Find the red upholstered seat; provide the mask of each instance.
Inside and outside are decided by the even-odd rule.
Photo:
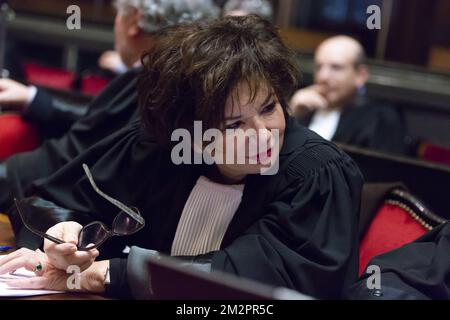
[[[12,114],[2,114],[0,117],[0,161],[4,160],[10,156],[17,153],[33,150],[35,148],[39,146],[39,137],[37,129],[32,125],[24,121],[21,116]]]
[[[447,220],[434,213],[419,199],[402,188],[395,188],[383,197],[377,209],[363,235],[359,250],[360,257],[359,264],[359,275],[363,273],[371,259],[379,255],[398,248],[413,241],[435,227],[446,222]]]
[[[24,64],[24,70],[25,76],[28,82],[32,84],[51,88],[55,89],[66,90],[71,90],[73,87],[75,79],[75,74],[71,72],[57,68],[46,67],[31,63]]]
[[[450,165],[450,147],[447,147],[439,145],[427,143],[423,143],[419,148],[419,156],[424,159],[428,161]]]
[[[359,274],[361,275],[370,260],[374,257],[400,247],[415,240],[428,231],[418,220],[414,219],[410,213],[398,206],[386,203],[381,206],[376,214],[364,236],[360,245]]]

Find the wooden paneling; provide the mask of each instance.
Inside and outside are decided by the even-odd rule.
[[[18,12],[42,15],[53,16],[53,17],[66,19],[69,15],[65,12],[69,6],[75,4],[79,6],[81,11],[81,16],[82,22],[85,21],[104,24],[113,24],[115,15],[115,11],[111,0],[105,1],[79,0],[75,1],[71,0],[10,0],[9,2],[12,9]]]
[[[450,72],[450,47],[445,47],[435,46],[430,49],[429,57],[428,62],[428,67],[441,71],[445,71]]]
[[[5,246],[14,246],[15,242],[13,232],[8,217],[4,214],[0,214],[0,245]]]
[[[291,28],[280,28],[280,34],[283,39],[287,45],[294,49],[303,53],[313,53],[319,44],[327,38],[332,36],[335,34],[329,33],[319,32],[301,29]]]

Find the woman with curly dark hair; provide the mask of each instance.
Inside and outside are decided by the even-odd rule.
[[[7,272],[25,260],[29,268],[39,264],[42,268],[35,280],[34,286],[65,290],[66,267],[75,264],[82,266],[81,290],[142,298],[151,297],[150,276],[144,267],[147,257],[161,253],[178,257],[207,272],[222,271],[270,285],[286,287],[320,298],[339,298],[357,276],[357,227],[362,177],[355,163],[334,145],[295,122],[288,114],[286,102],[298,84],[299,72],[293,54],[283,43],[275,28],[268,22],[256,16],[228,17],[213,22],[189,24],[170,29],[143,59],[145,65],[139,84],[139,99],[143,122],[130,126],[100,142],[48,179],[35,183],[29,194],[39,196],[20,200],[20,206],[41,212],[41,222],[50,215],[53,224],[59,222],[46,233],[62,240],[58,245],[46,239],[44,244],[45,254],[27,250],[11,254],[6,262],[0,262],[0,273]],[[142,215],[130,213],[126,224],[119,224],[121,232],[130,236],[99,239],[98,235],[89,238],[85,227],[80,234],[81,225],[97,219],[111,225],[117,209],[94,191],[88,180],[94,180],[99,188],[120,201],[137,207]],[[83,176],[82,162],[90,165],[92,177]],[[132,248],[127,258],[120,257],[125,244]],[[100,251],[102,260],[93,262]],[[13,284],[26,287],[27,281]],[[119,228],[116,217],[113,227]],[[104,278],[111,278],[106,287]]]

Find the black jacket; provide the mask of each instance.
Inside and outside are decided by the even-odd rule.
[[[358,216],[362,183],[363,179],[355,163],[334,145],[289,119],[280,158],[280,169],[274,176],[250,175],[246,178],[242,201],[227,230],[219,251],[207,255],[213,270],[219,270],[255,280],[271,285],[292,288],[314,297],[335,298],[341,297],[345,288],[356,281],[358,262]],[[170,152],[157,146],[137,122],[93,146],[49,178],[36,181],[28,193],[42,198],[27,198],[29,205],[34,206],[33,222],[43,230],[60,221],[75,220],[84,224],[93,220],[100,220],[110,224],[118,211],[94,192],[83,172],[82,163],[88,164],[99,187],[107,193],[125,203],[139,208],[146,220],[146,227],[133,236],[110,238],[100,249],[103,258],[111,259],[111,292],[127,296],[133,291],[135,297],[146,296],[146,292],[138,292],[129,286],[127,271],[133,269],[121,255],[125,245],[150,249],[169,254],[179,220],[187,199],[198,177],[204,173],[205,165],[175,165],[171,162]],[[16,212],[12,210],[10,214],[18,245],[34,248],[42,244],[42,239],[33,239],[22,226]],[[132,274],[129,279],[135,279],[136,275]]]
[[[367,265],[379,267],[380,288],[376,288],[369,285],[374,283],[375,271],[365,272],[359,280],[349,289],[347,298],[351,299],[378,300],[400,300],[450,299],[450,226],[448,222],[433,229],[414,241],[397,249],[375,257]]]
[[[28,121],[32,122],[37,125],[42,136],[46,138],[59,137],[69,130],[74,123],[84,117],[88,110],[88,105],[83,105],[74,103],[70,103],[59,98],[55,97],[43,89],[37,87],[37,92],[31,103],[26,108],[23,114],[23,118]]]
[[[406,127],[401,113],[393,107],[377,100],[371,100],[365,97],[359,97],[353,106],[351,105],[343,109],[336,131],[331,141],[380,151],[395,154],[405,154],[409,151],[406,142]],[[308,127],[314,114],[309,114],[299,121],[304,125]]]
[[[4,177],[0,177],[0,211],[6,211],[12,204],[12,197],[23,197],[24,191],[34,180],[49,176],[68,163],[83,151],[114,132],[122,128],[131,121],[140,117],[137,105],[137,92],[136,88],[137,76],[140,69],[133,69],[118,77],[108,85],[96,99],[89,105],[87,114],[75,123],[67,133],[60,138],[47,140],[37,149],[30,152],[22,153],[11,157],[3,164],[6,168],[6,173]]]

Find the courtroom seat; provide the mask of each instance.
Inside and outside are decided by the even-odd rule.
[[[418,151],[418,156],[422,159],[433,162],[444,164],[450,166],[450,147],[438,144],[432,143],[424,142],[419,145]]]
[[[75,79],[76,78],[75,73],[58,68],[45,66],[33,63],[25,63],[24,66],[24,72],[26,80],[31,84],[55,89],[66,90],[70,90],[74,87]]]
[[[376,256],[394,250],[415,240],[435,227],[446,222],[446,220],[430,210],[422,201],[404,189],[401,185],[385,184],[377,184],[375,185],[365,185],[363,189],[362,201],[369,201],[374,198],[377,203],[373,204],[362,203],[360,227],[359,268],[360,275],[364,272],[370,260]],[[377,193],[376,195],[370,193]]]
[[[8,157],[17,153],[33,150],[38,147],[40,143],[39,132],[35,126],[23,120],[22,116],[15,114],[0,114],[0,139],[1,143],[0,154],[0,162],[8,158]]]
[[[444,165],[403,157],[390,155],[366,149],[341,144],[337,144],[354,159],[363,174],[366,182],[374,183],[397,182],[403,183],[411,193],[424,201],[432,211],[437,212],[444,218],[450,219],[450,206],[448,186],[450,186],[450,167]]]

